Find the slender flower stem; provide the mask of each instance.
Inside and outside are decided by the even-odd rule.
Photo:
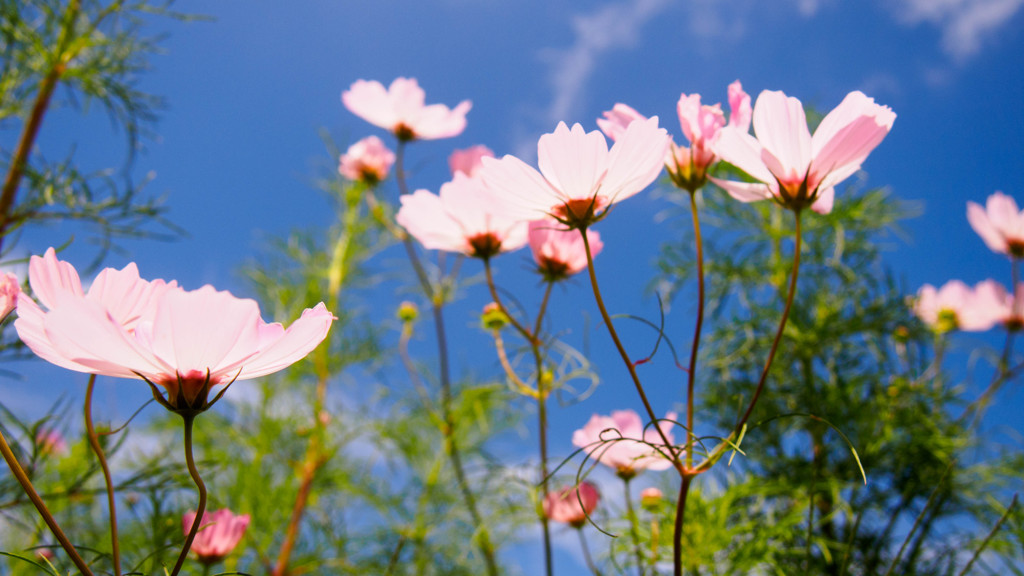
[[[462,463],[455,432],[455,423],[452,411],[452,390],[449,365],[449,359],[443,314],[444,294],[435,290],[420,261],[411,238],[406,234],[403,241],[408,256],[423,290],[431,304],[437,339],[441,389],[441,409],[443,421],[442,431],[445,441],[445,448],[453,467],[460,490],[477,534],[478,545],[484,558],[489,576],[497,576],[498,572],[493,544],[478,509],[475,496],[470,487]],[[405,141],[400,139],[396,147],[396,159],[394,170],[401,195],[407,195],[408,189],[404,172],[404,159]]]
[[[121,566],[114,487],[109,467],[105,455],[94,428],[92,416],[92,400],[96,375],[91,373],[88,381],[84,407],[84,416],[88,441],[101,467],[105,482],[108,502],[110,530],[112,545],[112,556],[115,576],[121,576]]]
[[[475,496],[470,487],[462,463],[455,432],[455,423],[452,407],[453,398],[448,361],[447,341],[441,304],[434,303],[433,309],[438,345],[441,379],[441,405],[444,422],[443,432],[447,449],[458,483],[478,536],[478,545],[483,555],[489,576],[496,576],[498,572],[493,545],[477,506]]]
[[[673,554],[674,576],[682,576],[683,572],[682,565],[682,540],[685,510],[689,488],[694,476],[690,475],[685,475],[682,480],[679,495],[677,499],[677,507],[675,519],[673,538]]]
[[[287,574],[289,561],[297,539],[302,519],[306,510],[316,476],[329,459],[323,448],[327,420],[326,403],[327,387],[330,376],[329,360],[330,350],[329,346],[321,346],[313,360],[317,376],[317,384],[313,406],[313,430],[310,436],[302,469],[300,482],[291,514],[272,574],[274,576],[283,576]],[[349,260],[354,238],[353,232],[361,210],[360,202],[347,202],[339,236],[334,245],[328,270],[327,303],[328,310],[337,310],[349,268]],[[360,196],[372,197],[372,188],[368,187],[365,194]]]
[[[786,301],[781,320],[774,339],[757,387],[744,415],[736,425],[734,434],[741,434],[754,409],[766,382],[778,347],[780,343],[791,309],[795,294],[799,270],[801,247],[801,211],[794,211],[795,219],[795,235],[793,265]]]
[[[508,319],[510,323],[530,345],[535,360],[537,384],[535,397],[538,403],[538,416],[541,488],[541,497],[546,496],[550,491],[548,477],[547,456],[547,419],[546,398],[549,392],[544,389],[545,383],[541,345],[540,332],[554,282],[547,282],[545,290],[532,332],[516,319],[504,305],[498,293],[489,259],[484,259],[486,279],[492,298]],[[553,575],[553,558],[550,534],[550,525],[548,517],[543,513],[539,515],[542,527],[546,575]],[[516,385],[525,390],[530,389],[518,377],[512,369],[505,354],[500,335],[496,331],[495,336],[501,363]]]
[[[33,504],[52,533],[83,576],[93,576],[92,572],[60,527],[34,488],[30,479],[19,463],[1,431],[0,432],[0,451],[15,478],[22,487],[29,499]]]
[[[186,463],[190,474],[197,488],[199,498],[196,515],[179,556],[170,576],[177,576],[181,569],[199,529],[206,508],[207,492],[205,485],[195,465],[193,454],[193,433],[194,415],[183,415],[184,423],[184,439]]]
[[[501,299],[494,280],[492,268],[489,259],[484,259],[484,266],[486,279],[492,299],[500,308],[505,315],[509,320],[510,324],[532,345],[535,343],[536,335],[539,329],[532,332],[516,319],[505,305]],[[541,311],[538,315],[538,324],[542,319],[548,296],[550,292],[550,282],[549,288],[545,296],[544,302]]]
[[[638,519],[634,509],[630,492],[630,479],[624,477],[624,492],[627,515],[628,520],[630,524],[630,530],[633,541],[637,565],[637,572],[639,576],[643,576],[645,564],[638,530]]]
[[[67,52],[71,37],[71,32],[80,10],[80,0],[71,0],[65,13],[52,65],[40,83],[39,88],[28,119],[24,126],[0,192],[0,252],[2,252],[3,240],[10,226],[14,220],[11,213],[19,186],[22,179],[28,162],[28,158],[36,140],[53,93],[58,83],[66,71],[66,67],[74,54]]]
[[[548,457],[547,448],[547,416],[546,399],[549,391],[545,389],[546,379],[543,368],[543,359],[540,348],[539,332],[553,285],[552,281],[547,283],[545,292],[540,309],[536,318],[533,336],[530,340],[536,364],[537,384],[538,420],[539,438],[541,489],[542,498],[549,493],[549,474],[547,464]],[[541,514],[544,548],[545,566],[547,576],[553,576],[553,561],[549,521],[547,515]]]
[[[1012,501],[1003,514],[983,541],[958,576],[965,576],[969,573],[972,566],[978,559],[988,545],[991,540],[1007,520],[1018,503],[1018,494],[1014,494]]]
[[[580,542],[583,555],[586,565],[595,576],[603,576],[594,563],[582,528],[582,527],[576,529],[579,535]]]
[[[702,239],[696,200],[696,192],[690,192],[690,202],[693,219],[695,239],[698,288],[698,303],[697,316],[691,351],[688,373],[686,426],[687,440],[685,447],[686,468],[691,468],[693,464],[693,457],[692,452],[694,435],[694,414],[695,382],[697,359],[704,314],[705,298],[705,286]]]
[[[673,549],[674,569],[676,576],[682,576],[682,540],[686,502],[690,485],[694,477],[693,466],[695,382],[697,367],[697,359],[704,315],[705,299],[705,286],[702,237],[696,200],[696,190],[690,192],[690,203],[694,226],[698,288],[698,307],[687,378],[687,401],[686,424],[687,441],[685,447],[685,472],[682,479],[677,504],[673,535]]]
[[[595,272],[592,252],[586,232],[586,228],[580,228],[587,258],[589,275],[593,292],[604,323],[622,359],[628,370],[647,413],[656,430],[660,436],[666,449],[671,457],[672,463],[681,476],[684,475],[684,467],[674,446],[668,439],[666,434],[658,424],[658,419],[649,402],[636,372],[635,367],[618,336],[602,298]]]

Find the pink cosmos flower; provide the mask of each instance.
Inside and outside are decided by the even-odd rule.
[[[350,181],[362,181],[372,185],[385,179],[396,158],[394,153],[388,149],[382,141],[375,136],[370,136],[358,141],[348,148],[347,152],[340,157],[339,173]]]
[[[561,122],[553,133],[541,136],[538,143],[538,158],[539,172],[515,157],[507,155],[500,159],[482,158],[483,166],[480,174],[487,186],[501,198],[509,215],[527,220],[552,217],[571,228],[585,228],[605,216],[612,204],[635,195],[655,180],[662,168],[662,161],[669,144],[669,138],[665,130],[658,127],[657,116],[648,120],[630,124],[609,152],[605,138],[597,131],[586,133],[578,123],[570,129]]]
[[[515,250],[525,245],[527,238],[527,223],[504,213],[500,206],[488,192],[480,180],[458,172],[450,182],[442,185],[439,195],[434,195],[426,190],[417,190],[413,194],[400,197],[401,207],[395,220],[426,248],[462,253],[470,256],[487,259],[500,253]]]
[[[481,160],[484,157],[494,158],[494,152],[484,145],[477,145],[469,148],[456,150],[449,156],[449,165],[452,176],[457,172],[461,172],[468,176],[475,176],[482,165]]]
[[[800,101],[781,92],[763,91],[759,96],[753,112],[753,123],[757,139],[737,127],[724,128],[713,147],[718,156],[746,172],[760,182],[748,183],[717,179],[711,179],[736,199],[744,202],[771,199],[788,208],[798,211],[808,207],[819,213],[830,213],[834,199],[834,186],[856,172],[869,154],[887,135],[896,117],[890,108],[879,105],[859,91],[852,92],[822,120],[813,136],[809,132],[803,107]]]
[[[545,516],[553,521],[565,523],[575,528],[582,528],[590,514],[595,510],[600,499],[600,494],[595,485],[584,480],[577,486],[567,486],[557,491],[551,492],[546,495],[543,502],[543,511]]]
[[[465,129],[467,112],[472,108],[470,100],[464,100],[452,110],[441,104],[425,105],[425,94],[415,79],[399,77],[395,79],[386,91],[381,83],[375,81],[357,80],[341,97],[344,104],[351,112],[374,125],[391,131],[401,141],[438,139],[456,136]]]
[[[643,490],[640,495],[641,501],[641,505],[646,509],[656,509],[663,499],[663,493],[658,487],[648,487]]]
[[[675,185],[693,192],[704,185],[708,169],[718,159],[711,146],[726,123],[720,104],[702,106],[700,94],[687,95],[683,93],[677,104],[677,111],[683,134],[691,144],[689,148],[676,145],[673,141],[664,162]],[[634,120],[645,120],[644,116],[625,104],[619,103],[612,110],[604,113],[605,118],[597,120],[598,125],[609,138],[615,141]],[[729,125],[745,132],[749,130],[751,119],[750,97],[743,91],[741,83],[737,80],[728,86],[728,94],[731,111]]]
[[[611,417],[594,414],[584,428],[575,431],[572,438],[573,445],[584,450],[592,457],[604,464],[615,469],[620,477],[630,478],[640,471],[647,469],[656,470],[664,470],[672,466],[658,431],[651,426],[645,431],[643,423],[637,413],[631,410],[612,411]],[[659,425],[669,441],[674,442],[670,422],[660,422]],[[673,421],[678,417],[675,412],[666,413],[665,421]]]
[[[984,208],[973,202],[967,202],[967,218],[972,228],[978,233],[989,248],[996,252],[1008,254],[1016,258],[1024,257],[1024,212],[1019,210],[1017,204],[1013,198],[998,191],[988,197]]]
[[[243,536],[250,522],[250,515],[235,515],[228,509],[222,509],[209,514],[204,513],[199,530],[193,542],[191,549],[197,556],[199,561],[205,565],[210,565],[221,561],[235,549]],[[188,535],[195,520],[196,512],[192,511],[185,514],[182,519],[184,535]]]
[[[2,320],[16,307],[19,294],[21,293],[20,282],[16,276],[10,273],[2,273],[0,276],[0,320]]]
[[[539,271],[547,280],[552,282],[565,279],[587,268],[587,258],[585,248],[581,234],[574,230],[565,230],[562,225],[552,220],[536,220],[529,224],[529,244]],[[604,246],[598,233],[588,228],[585,232],[591,249],[591,256],[595,258]]]
[[[985,331],[990,329],[1000,320],[1000,316],[1007,307],[1012,311],[1012,302],[1006,303],[1004,289],[990,280],[993,284],[981,283],[973,290],[959,280],[952,280],[937,290],[930,284],[924,285],[919,291],[913,306],[913,312],[927,325],[938,332],[943,333],[958,329],[965,331]]]
[[[287,330],[280,324],[263,322],[256,301],[238,298],[209,286],[188,292],[173,283],[141,280],[134,262],[120,271],[107,268],[98,275],[87,293],[83,295],[77,272],[70,264],[57,260],[51,248],[43,258],[33,258],[29,267],[29,279],[36,297],[50,310],[44,312],[29,296],[20,296],[15,326],[22,340],[39,356],[59,366],[76,371],[123,378],[140,378],[166,389],[167,398],[153,393],[166,408],[182,414],[197,414],[213,404],[207,400],[210,388],[240,379],[249,379],[279,371],[304,357],[325,338],[334,316],[321,304],[307,310]]]
[[[1022,310],[1022,303],[1016,302],[1013,294],[1009,294],[1001,284],[994,280],[989,279],[979,283],[974,290],[974,296],[971,306],[971,310],[974,316],[981,318],[990,318],[994,323],[1012,331],[1016,331],[1024,327],[1024,310]],[[1024,283],[1020,283],[1017,289],[1017,294],[1024,294]]]

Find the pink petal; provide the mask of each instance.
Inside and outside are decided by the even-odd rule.
[[[254,378],[281,370],[303,358],[315,349],[326,337],[334,318],[333,314],[321,303],[313,308],[304,310],[299,319],[292,323],[277,341],[264,348],[254,357],[246,363],[239,378],[243,379]]]
[[[560,122],[553,133],[542,135],[538,143],[538,164],[540,171],[550,184],[561,193],[563,200],[593,198],[608,166],[608,148],[604,137],[597,131],[586,133],[580,124],[575,124],[570,131],[564,122]]]
[[[721,130],[713,145],[714,152],[719,158],[735,166],[760,182],[774,182],[775,178],[762,159],[763,148],[758,140],[752,136],[733,127],[729,126]]]
[[[52,309],[57,306],[63,298],[69,295],[79,297],[83,295],[80,279],[76,270],[68,263],[57,259],[55,251],[51,246],[45,253],[43,257],[32,256],[29,265],[29,282],[33,293],[45,307]]]
[[[970,225],[974,230],[983,240],[986,245],[993,251],[1001,253],[1007,253],[1008,247],[1005,238],[996,228],[993,224],[984,208],[973,202],[967,202],[967,219]]]
[[[441,198],[425,190],[417,190],[413,194],[400,197],[401,207],[396,216],[397,223],[404,228],[427,249],[466,253],[470,250],[465,232],[459,223],[446,212]]]
[[[747,183],[720,179],[713,177],[708,178],[717,185],[725,190],[730,196],[739,201],[747,203],[770,199],[774,196],[768,185],[761,183]]]
[[[139,345],[120,324],[113,320],[101,305],[81,299],[69,301],[46,315],[43,325],[45,333],[56,353],[75,364],[85,366],[88,372],[115,377],[136,378],[138,373],[156,381],[174,371],[147,350]]]
[[[399,122],[414,120],[424,107],[425,103],[425,93],[416,80],[411,78],[397,77],[390,85],[387,92],[387,98]]]
[[[357,80],[341,97],[343,103],[350,112],[376,126],[391,130],[397,125],[398,119],[388,94],[383,85],[376,81]]]
[[[728,99],[731,112],[729,120],[729,126],[733,127],[743,132],[748,132],[749,130],[752,118],[751,99],[749,95],[744,91],[739,80],[736,80],[728,86]]]
[[[507,155],[500,159],[483,158],[480,176],[488,189],[502,205],[504,210],[512,217],[532,220],[546,217],[554,207],[562,205],[565,201],[561,194],[550,185],[540,173],[514,156]]]
[[[805,113],[800,101],[777,91],[763,91],[759,96],[753,112],[753,124],[756,136],[763,148],[780,163],[778,167],[768,166],[775,176],[784,179],[796,174],[802,176],[806,171],[812,157],[811,137],[807,126]]]
[[[260,314],[255,300],[237,298],[225,291],[219,291],[207,285],[195,291],[170,290],[160,299],[152,329],[152,349],[155,355],[182,374],[191,371],[218,373],[227,371],[258,351]]]
[[[665,157],[671,141],[666,130],[658,127],[658,117],[654,116],[642,122],[633,122],[612,148],[607,161],[608,168],[600,187],[600,195],[608,199],[609,203],[620,201],[637,194],[652,183],[662,171]]]
[[[811,210],[820,214],[828,214],[833,210],[835,190],[831,186],[823,191],[819,191],[818,197],[811,206]]]
[[[439,104],[427,106],[420,111],[411,127],[417,138],[426,140],[452,137],[461,134],[466,126],[466,115],[472,107],[470,100],[464,100],[452,110],[446,106]]]
[[[616,103],[612,110],[603,112],[604,117],[596,121],[600,129],[607,137],[613,141],[618,140],[633,121],[640,120],[647,120],[647,118],[628,105],[621,103]]]

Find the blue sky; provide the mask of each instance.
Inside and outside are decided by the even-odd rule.
[[[965,221],[965,202],[981,202],[996,189],[1024,201],[1024,0],[776,0],[768,2],[753,0],[610,0],[602,3],[559,0],[383,0],[375,2],[178,2],[178,10],[211,15],[213,22],[155,24],[170,34],[140,87],[166,98],[168,106],[135,164],[137,172],[155,174],[150,191],[166,196],[170,219],[190,234],[173,243],[133,241],[108,261],[114,267],[136,259],[145,277],[175,278],[191,289],[207,283],[245,295],[248,289],[237,273],[240,263],[257,255],[265,240],[294,229],[330,224],[326,199],[309,184],[319,170],[331,170],[337,160],[326,157],[318,131],[326,128],[340,145],[380,131],[345,111],[339,94],[357,79],[418,78],[432,104],[473,100],[467,130],[455,139],[415,144],[409,155],[413,186],[436,190],[448,178],[446,159],[451,150],[481,143],[532,162],[538,137],[562,120],[596,130],[595,118],[618,101],[660,120],[681,142],[674,106],[681,92],[702,94],[706,103],[725,100],[726,85],[739,78],[752,96],[764,89],[782,90],[823,111],[833,108],[848,91],[861,90],[897,112],[894,129],[864,165],[867,186],[888,186],[897,198],[923,202],[924,214],[907,224],[908,241],[895,243],[886,259],[911,292],[925,282],[940,284],[954,277],[973,283],[992,276],[1007,282],[1006,258],[989,252]],[[650,224],[665,204],[647,195],[630,200],[600,227],[607,248],[598,263],[613,310],[650,314],[656,309],[644,292],[658,245],[670,238],[672,226]],[[116,165],[124,155],[123,135],[112,132],[103,113],[57,109],[44,125],[38,147],[51,158],[63,155],[75,141],[81,163],[97,168]],[[595,411],[608,411],[623,401],[634,403],[634,392],[603,386],[590,403],[566,410],[551,437],[555,453],[568,453],[568,435]],[[33,254],[65,239],[71,227],[27,232],[19,248]],[[555,297],[560,306],[590,306],[590,296],[581,282]],[[693,318],[681,309],[669,326],[686,342]],[[506,273],[523,275],[524,254],[498,263]],[[106,390],[111,403],[129,383],[110,382]],[[626,377],[611,363],[601,372],[610,379]],[[76,247],[66,257],[84,262],[89,250]],[[1011,409],[1019,410],[1021,395],[1005,390]],[[460,330],[472,320],[465,312],[451,321]],[[666,407],[682,397],[667,394],[655,403]],[[605,346],[606,335],[593,332],[594,346]],[[380,262],[402,262],[395,253]]]

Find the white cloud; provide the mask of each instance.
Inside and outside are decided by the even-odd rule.
[[[1024,0],[900,0],[891,5],[898,18],[908,24],[930,23],[940,28],[942,32],[942,47],[947,54],[959,60],[964,60],[977,54],[980,50],[984,39],[1006,25],[1009,21],[1024,5]]]
[[[614,49],[634,47],[644,25],[670,4],[667,0],[629,0],[620,3],[606,5],[593,13],[574,16],[572,24],[575,37],[574,42],[569,48],[549,51],[545,55],[550,63],[550,79],[554,92],[554,96],[545,116],[550,124],[567,119],[581,100],[582,94],[599,58]]]

